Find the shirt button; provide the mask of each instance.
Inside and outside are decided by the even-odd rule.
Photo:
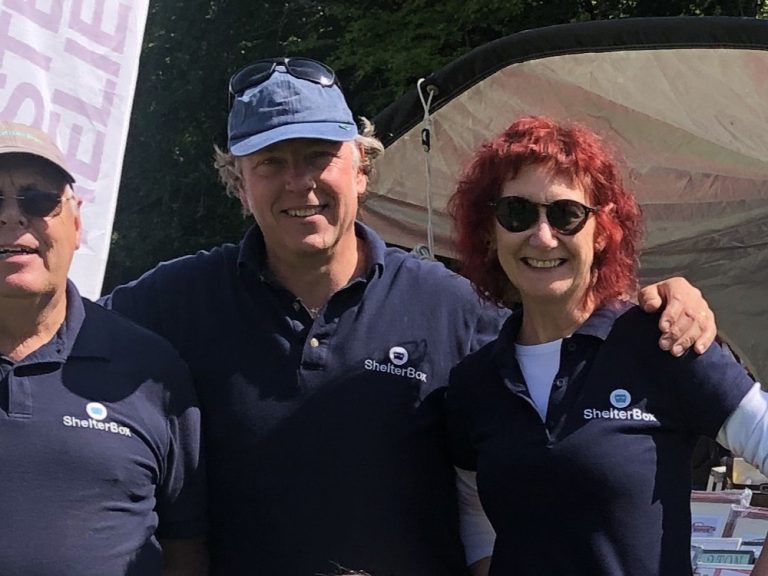
[[[561,388],[565,385],[566,381],[566,379],[564,378],[557,378],[555,381],[555,385],[557,388]]]
[[[319,342],[315,337],[311,338],[309,343],[312,348],[316,348],[318,347],[320,343]]]

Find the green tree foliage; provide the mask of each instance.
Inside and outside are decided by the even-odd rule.
[[[155,0],[150,7],[120,191],[105,290],[133,278],[163,260],[228,241],[237,241],[250,222],[242,217],[239,201],[226,197],[212,166],[213,145],[226,146],[227,80],[233,71],[255,59],[278,55],[305,55],[328,62],[337,71],[355,113],[371,117],[414,85],[416,80],[476,47],[519,30],[569,22],[634,16],[703,15],[768,16],[768,6],[761,0],[441,0],[293,0]]]
[[[339,0],[328,2],[326,8],[327,26],[313,32],[303,43],[305,50],[323,54],[345,80],[345,87],[353,109],[359,114],[372,116],[413,85],[415,80],[475,47],[525,26],[526,1],[522,0],[445,0],[441,3],[427,0],[408,0],[384,3],[376,1],[348,2]]]

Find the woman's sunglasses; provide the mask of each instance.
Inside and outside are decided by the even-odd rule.
[[[321,62],[306,58],[275,58],[258,61],[241,69],[232,76],[229,83],[229,90],[231,95],[238,96],[247,90],[264,82],[270,78],[278,66],[283,66],[289,74],[299,79],[306,80],[326,87],[330,87],[337,83],[335,72],[330,68]]]
[[[62,210],[62,201],[67,197],[59,192],[33,189],[26,189],[21,191],[15,198],[22,213],[29,217],[35,217],[39,218],[48,217],[54,217],[60,214]],[[4,195],[0,195],[0,210],[2,210],[2,205],[6,198]]]
[[[547,221],[551,227],[559,233],[565,235],[575,235],[584,227],[588,220],[590,214],[598,212],[598,208],[589,207],[574,200],[566,199],[557,200],[548,204],[538,203],[519,196],[505,196],[491,203],[495,210],[495,218],[501,226],[511,232],[522,232],[528,230],[539,221],[539,207],[544,207]]]

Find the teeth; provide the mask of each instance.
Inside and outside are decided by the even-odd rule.
[[[553,268],[561,264],[564,260],[560,259],[541,260],[537,259],[527,258],[526,257],[525,262],[532,267],[537,268]]]
[[[297,209],[292,209],[286,210],[286,213],[291,216],[300,217],[306,217],[314,215],[319,214],[322,209],[322,206],[314,206],[312,207],[303,208]]]
[[[35,250],[29,248],[19,247],[5,247],[0,249],[0,254],[30,254],[35,253]]]

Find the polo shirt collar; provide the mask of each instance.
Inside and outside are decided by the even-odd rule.
[[[241,270],[248,267],[253,267],[260,272],[265,268],[266,258],[266,250],[263,235],[261,231],[257,225],[253,225],[246,233],[240,244],[238,260],[238,269]]]
[[[266,262],[266,248],[263,234],[257,225],[253,225],[247,232],[240,244],[238,259],[238,269],[241,273],[249,268],[262,278],[270,277]],[[368,275],[369,279],[376,271],[380,274],[384,267],[386,244],[372,229],[359,221],[355,221],[355,235],[363,240],[368,250],[369,264]]]
[[[604,303],[601,307],[594,311],[590,317],[576,330],[575,334],[580,334],[597,337],[602,340],[606,340],[616,320],[634,305],[630,302],[625,300],[611,299]]]
[[[630,302],[622,300],[613,299],[607,301],[592,313],[582,325],[574,332],[574,336],[579,335],[596,337],[602,340],[606,340],[617,318],[634,305]],[[494,355],[500,355],[506,357],[506,351],[513,347],[521,328],[523,316],[523,309],[519,308],[506,320],[494,347]]]
[[[370,260],[369,265],[369,273],[373,272],[374,267],[380,273],[384,270],[385,254],[387,247],[382,238],[368,226],[356,220],[355,225],[355,230],[357,237],[361,238],[367,247]]]
[[[64,321],[50,341],[28,355],[17,364],[20,365],[42,363],[64,363],[71,352],[81,329],[85,316],[84,306],[76,287],[71,281],[67,279],[66,292],[66,312]]]
[[[109,358],[111,344],[108,335],[110,331],[102,330],[99,322],[95,319],[86,322],[87,311],[79,292],[72,282],[68,280],[67,291],[67,298],[68,306],[67,317],[63,326],[66,330],[63,341],[67,356]],[[103,314],[109,315],[116,314],[103,309]],[[96,307],[97,305],[89,302],[90,307]],[[102,312],[102,308],[97,311]]]

